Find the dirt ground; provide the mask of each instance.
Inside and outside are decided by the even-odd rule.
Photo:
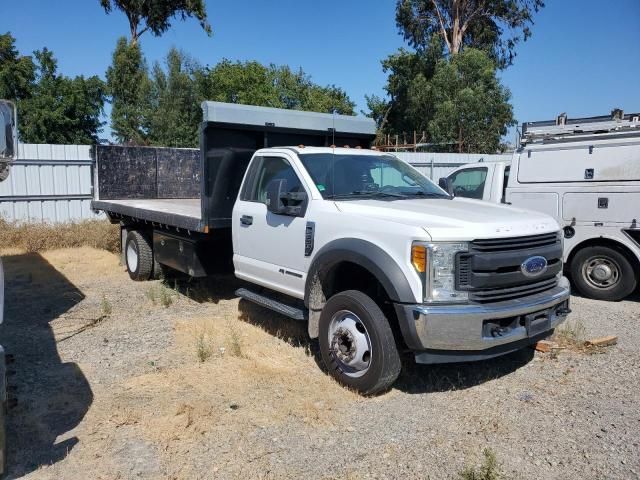
[[[640,297],[613,304],[573,297],[571,321],[566,335],[583,338],[618,334],[617,346],[587,351],[568,348],[549,355],[528,350],[483,363],[433,367],[407,364],[394,390],[375,398],[364,399],[336,385],[317,365],[316,346],[305,338],[305,326],[234,298],[236,280],[227,276],[200,282],[168,281],[170,289],[159,282],[132,283],[115,255],[87,247],[42,253],[2,252],[7,278],[6,321],[0,332],[0,341],[14,357],[9,388],[19,404],[9,413],[9,478],[86,480],[95,479],[340,478],[456,478],[465,466],[480,464],[485,448],[494,451],[505,479],[640,479]]]

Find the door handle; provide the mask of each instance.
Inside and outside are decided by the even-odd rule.
[[[243,215],[240,219],[241,224],[244,225],[248,226],[252,225],[253,221],[253,216]]]

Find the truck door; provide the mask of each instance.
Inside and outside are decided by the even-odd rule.
[[[238,200],[234,206],[232,220],[235,272],[238,277],[299,298],[304,298],[305,275],[309,260],[304,254],[306,226],[308,211],[302,217],[274,214],[266,209],[267,185],[274,180],[286,180],[287,192],[305,192],[310,196],[292,162],[284,155],[273,155],[254,158],[245,178]]]

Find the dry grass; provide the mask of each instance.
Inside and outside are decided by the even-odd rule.
[[[119,226],[110,224],[107,220],[87,220],[78,222],[59,224],[10,222],[0,218],[0,245],[4,248],[13,248],[28,252],[38,252],[62,248],[89,247],[105,250],[116,253],[119,249]]]
[[[101,304],[101,309],[102,315],[106,317],[111,315],[113,309],[111,304],[104,294],[102,297]]]
[[[576,350],[580,350],[584,349],[584,342],[586,338],[586,328],[582,320],[578,317],[574,318],[570,318],[556,330],[554,338],[560,346]]]
[[[145,295],[154,305],[158,304],[165,308],[167,308],[173,304],[174,298],[178,294],[170,288],[164,283],[154,283],[146,290]]]
[[[498,480],[504,478],[500,471],[500,468],[494,452],[490,449],[486,448],[483,452],[483,462],[481,466],[477,468],[475,467],[467,467],[459,473],[459,478],[462,480]]]

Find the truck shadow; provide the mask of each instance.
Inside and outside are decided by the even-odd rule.
[[[217,274],[202,278],[194,278],[178,272],[170,272],[163,279],[163,283],[168,287],[196,302],[201,303],[212,303],[217,304],[221,301],[236,298],[235,292],[243,283],[231,274]]]
[[[450,391],[470,388],[512,373],[532,360],[535,352],[530,348],[525,348],[513,353],[484,361],[452,364],[428,365],[421,365],[414,363],[412,355],[404,355],[403,360],[403,370],[393,388],[411,394],[415,394]],[[240,320],[250,323],[261,328],[268,333],[282,339],[294,347],[302,348],[311,353],[315,362],[322,370],[326,372],[320,353],[318,342],[308,337],[306,322],[296,321],[242,299],[239,303]]]
[[[70,282],[40,255],[32,253],[3,257],[6,283],[5,308],[5,322],[1,328],[1,342],[9,354],[13,354],[15,361],[10,367],[9,385],[18,402],[16,407],[10,410],[7,424],[8,471],[7,478],[18,478],[43,466],[53,464],[65,458],[69,452],[78,442],[78,437],[68,433],[78,425],[88,410],[93,400],[93,395],[87,380],[77,364],[63,361],[60,357],[51,323],[84,299],[83,293]]]
[[[464,390],[499,378],[509,374],[524,366],[534,358],[534,350],[526,347],[513,353],[482,361],[450,364],[422,365],[414,363],[412,356],[408,355],[403,362],[403,370],[394,387],[406,393],[413,394],[418,394],[456,390]]]

